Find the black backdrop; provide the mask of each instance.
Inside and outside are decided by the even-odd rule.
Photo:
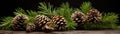
[[[114,12],[118,14],[119,14],[120,8],[120,4],[119,6],[120,2],[117,0],[0,0],[0,4],[1,2],[0,7],[0,17],[4,16],[13,15],[13,11],[16,11],[13,9],[19,8],[17,7],[22,7],[23,9],[30,10],[37,10],[38,3],[41,2],[49,2],[55,6],[56,7],[58,7],[61,3],[65,2],[69,2],[71,7],[78,8],[82,2],[86,1],[90,1],[92,4],[92,6],[102,12],[104,11],[105,12]]]

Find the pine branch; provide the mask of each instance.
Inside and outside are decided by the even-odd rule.
[[[83,2],[83,3],[80,8],[83,13],[86,14],[92,7],[91,3],[89,2]]]
[[[75,27],[75,23],[72,21],[71,17],[72,11],[74,9],[70,8],[69,9],[69,4],[68,3],[64,3],[60,6],[62,7],[56,8],[52,8],[52,7],[49,3],[48,6],[44,3],[40,3],[39,9],[40,7],[41,11],[40,13],[46,15],[46,14],[51,16],[56,15],[63,16],[67,22],[68,23],[67,27],[69,28],[67,29],[75,29],[74,25]]]
[[[114,13],[110,12],[112,13],[102,13],[102,18],[98,23],[94,24],[86,24],[88,23],[84,24],[84,28],[87,29],[109,29],[107,28],[113,29],[117,29],[117,27],[116,23],[118,23],[118,15]]]
[[[71,17],[73,10],[74,9],[70,8],[68,3],[64,3],[60,6],[62,7],[59,7],[56,11],[56,13],[60,15],[61,16],[62,16],[66,19],[67,23],[67,29],[70,30],[75,29],[76,24],[72,21]]]
[[[25,23],[26,25],[30,23],[34,24],[35,18],[36,17],[29,17],[28,21],[27,19]]]
[[[109,13],[103,13],[101,21],[103,28],[113,28],[111,29],[117,28],[116,22],[117,24],[118,22],[118,14],[112,13],[113,12]],[[102,28],[102,27],[101,26],[101,28]]]
[[[40,14],[41,13],[31,10],[27,10],[27,12],[26,12],[28,16],[32,17],[36,17],[35,16]]]
[[[16,8],[18,9],[14,9],[17,11],[13,13],[16,15],[21,14],[23,14],[27,15],[27,13],[25,12],[26,11],[21,8]]]
[[[50,5],[50,3],[48,3],[48,7],[47,4],[44,3],[40,3],[40,6],[38,6],[40,10],[41,9],[41,12],[39,13],[44,14],[44,13],[47,13],[47,15],[53,15],[52,9],[53,9],[52,5]],[[42,13],[41,13],[42,12]]]
[[[1,25],[0,24],[0,29],[5,30],[12,30],[11,23],[11,22],[13,18],[14,17],[6,17],[2,18],[3,21]]]
[[[101,21],[105,23],[117,23],[118,21],[118,15],[117,14],[110,12],[112,13],[103,13]]]
[[[22,14],[33,17],[41,13],[31,10],[23,10],[22,8],[18,8],[17,7],[16,12],[14,12],[15,15]]]
[[[29,17],[29,20],[27,21],[32,22],[34,21],[34,18],[35,16],[40,14],[41,13],[31,10],[26,10],[26,11],[21,8],[19,8],[15,10],[17,11],[13,13],[17,14],[16,15],[20,14],[25,15]]]

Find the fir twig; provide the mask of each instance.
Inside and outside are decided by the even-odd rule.
[[[91,3],[89,2],[83,2],[83,3],[80,8],[83,13],[86,14],[92,7]]]
[[[64,3],[60,6],[62,7],[59,7],[56,11],[57,13],[65,18],[67,22],[67,29],[70,30],[75,29],[76,25],[77,24],[73,22],[71,18],[72,12],[73,14],[73,9],[69,7],[69,4],[68,3]]]
[[[14,17],[5,17],[1,20],[3,20],[2,24],[0,25],[0,29],[5,30],[12,30],[11,23],[11,22],[13,18]]]
[[[53,7],[53,6],[49,4],[51,3],[48,3],[48,7],[46,3],[40,3],[40,6],[37,7],[42,10],[41,11],[40,13],[42,14],[51,15],[53,15],[52,11]],[[46,14],[46,13],[47,13],[48,14]]]
[[[112,13],[103,13],[103,15],[101,21],[103,23],[107,26],[106,27],[104,26],[106,28],[110,28],[114,29],[116,26],[117,21],[118,23],[118,15],[114,13],[110,12]]]
[[[92,24],[86,24],[88,23],[84,24],[84,28],[87,29],[116,29],[117,27],[116,23],[118,22],[118,15],[114,13],[110,12],[112,13],[102,13],[102,18],[98,23]]]
[[[18,9],[14,9],[17,11],[13,13],[16,15],[21,14],[25,14],[26,15],[28,13],[24,12],[26,11],[21,8],[16,8]]]

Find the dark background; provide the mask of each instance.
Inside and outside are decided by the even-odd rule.
[[[38,4],[40,2],[49,2],[55,6],[53,7],[59,7],[60,4],[64,2],[69,2],[71,7],[75,8],[79,8],[79,7],[81,4],[82,3],[85,1],[90,1],[92,4],[92,6],[102,12],[114,12],[118,14],[119,14],[120,8],[119,2],[120,3],[118,0],[0,0],[0,4],[1,2],[0,7],[0,17],[13,15],[13,10],[14,12],[16,8],[20,7],[26,10],[37,10]],[[120,16],[119,15],[119,17],[120,17]]]

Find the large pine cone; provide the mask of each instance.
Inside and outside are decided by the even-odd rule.
[[[58,15],[52,17],[52,22],[55,23],[56,26],[55,27],[56,30],[65,30],[66,28],[66,24],[67,24],[65,20],[62,16],[56,16]]]
[[[50,21],[50,20],[47,16],[43,15],[37,15],[35,18],[35,23],[34,23],[36,27],[37,30],[42,30],[42,29],[48,21],[49,23]]]
[[[31,32],[35,30],[35,25],[33,24],[27,24],[26,29],[27,32]]]
[[[76,22],[78,26],[84,24],[83,22],[84,22],[86,18],[85,15],[81,12],[75,11],[71,16],[71,17],[73,20],[74,22],[75,20],[75,24]]]
[[[24,23],[28,18],[26,15],[20,14],[16,16],[15,17],[12,21],[12,26],[14,30],[25,30],[25,25],[24,27],[25,24]]]
[[[96,9],[91,9],[87,14],[87,21],[91,23],[96,23],[101,19],[101,15],[99,11]]]

